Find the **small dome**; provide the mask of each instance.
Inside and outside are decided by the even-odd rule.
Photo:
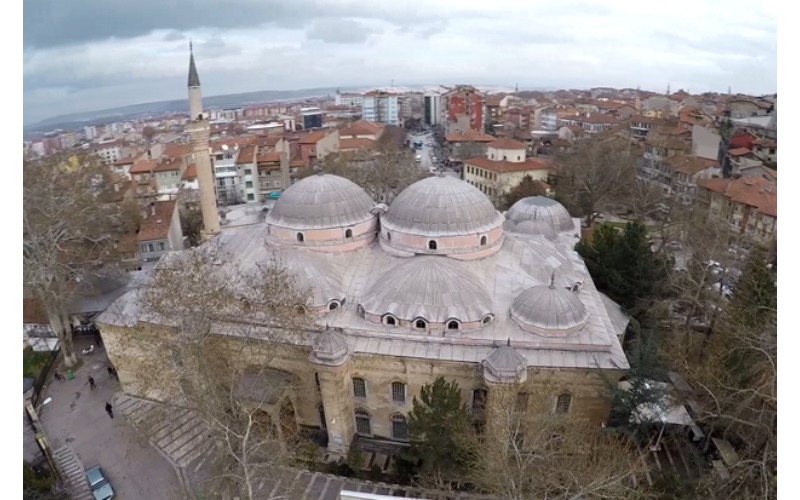
[[[574,223],[569,213],[563,205],[556,201],[550,198],[542,196],[534,196],[520,199],[510,208],[506,214],[506,220],[510,221],[518,225],[522,222],[527,221],[541,221],[552,227],[554,231],[558,233],[572,231],[575,229]]]
[[[349,356],[349,348],[343,335],[334,330],[326,330],[317,334],[312,343],[312,351],[309,356],[310,360],[315,363],[332,366],[338,366],[345,362]]]
[[[507,220],[504,224],[504,228],[508,231],[518,233],[538,236],[542,236],[548,240],[553,241],[557,238],[557,234],[554,228],[548,223],[541,220],[527,220],[517,223]]]
[[[272,251],[272,258],[283,268],[290,272],[295,278],[297,287],[310,290],[311,294],[311,306],[319,308],[327,308],[332,301],[337,301],[337,306],[345,300],[345,293],[340,274],[331,263],[313,252],[297,249],[287,250],[281,249]]]
[[[371,197],[360,187],[351,181],[342,177],[326,174],[315,174],[300,180],[285,190],[268,213],[265,219],[268,224],[294,229],[320,229],[349,226],[367,221],[375,217],[371,212],[375,204]]]
[[[394,267],[379,277],[364,296],[361,304],[365,312],[373,316],[382,317],[389,314],[402,320],[411,321],[422,318],[428,323],[443,323],[456,319],[459,323],[480,322],[492,312],[492,299],[477,277],[446,257],[427,256],[413,258]]]
[[[484,376],[487,381],[492,382],[520,383],[525,381],[527,377],[527,359],[509,345],[494,349],[483,362],[484,368]]]
[[[570,334],[578,331],[583,328],[588,320],[588,312],[577,294],[566,289],[552,284],[535,286],[523,292],[513,301],[510,312],[513,319],[523,330],[533,333],[548,336],[554,336]]]
[[[423,236],[452,236],[485,233],[502,225],[503,217],[495,208],[491,201],[478,189],[466,182],[456,178],[435,176],[422,179],[409,186],[396,197],[381,221],[383,227],[388,230]]]

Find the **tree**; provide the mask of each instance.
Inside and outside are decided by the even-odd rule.
[[[73,346],[69,315],[69,304],[81,293],[91,292],[84,286],[105,269],[113,266],[117,257],[117,246],[126,229],[120,204],[107,202],[112,196],[109,170],[96,158],[84,155],[54,155],[23,163],[23,238],[24,242],[23,261],[24,285],[39,300],[46,312],[52,329],[59,338],[66,367],[73,367],[77,361]]]
[[[148,143],[150,143],[157,132],[155,128],[151,126],[145,126],[142,131],[142,136],[145,138]]]
[[[189,246],[198,246],[202,241],[202,231],[204,227],[201,209],[199,203],[198,191],[189,189],[182,189],[178,194],[177,198],[181,224],[182,233],[188,240]]]
[[[322,172],[345,177],[362,187],[374,200],[389,204],[397,194],[411,184],[427,176],[414,161],[414,153],[403,146],[404,134],[401,128],[387,126],[372,148],[328,154],[320,168]],[[308,168],[301,172],[300,178],[313,174],[313,169]]]
[[[442,484],[456,479],[465,472],[468,461],[468,450],[467,446],[471,417],[466,405],[462,400],[460,388],[456,382],[449,382],[440,376],[431,384],[426,384],[421,388],[419,397],[414,397],[412,402],[413,408],[409,415],[408,424],[410,443],[409,456],[419,464],[419,471],[424,478],[432,478],[435,483]]]
[[[147,424],[144,432],[155,432],[180,409],[189,409],[196,417],[198,425],[204,425],[213,447],[210,453],[211,473],[202,491],[212,496],[257,498],[257,483],[263,480],[277,483],[292,462],[305,453],[296,443],[298,438],[294,414],[300,395],[313,392],[313,381],[302,380],[253,358],[253,352],[268,358],[301,343],[313,325],[311,316],[303,313],[308,303],[308,291],[298,286],[294,278],[277,260],[249,268],[243,268],[233,262],[222,262],[224,256],[211,244],[162,257],[149,284],[136,293],[136,298],[150,325],[122,338],[115,354],[139,352],[135,364],[120,358],[116,365],[121,373],[131,371],[136,375],[128,387],[133,393],[157,396],[163,402],[161,409]],[[296,492],[280,490],[276,494],[290,496]]]
[[[523,198],[534,196],[546,196],[546,190],[540,181],[534,181],[530,175],[526,175],[520,183],[503,196],[502,202],[501,206],[503,210],[507,210],[516,202]]]
[[[591,226],[596,218],[596,214],[618,204],[628,196],[635,184],[636,156],[632,153],[629,142],[608,134],[598,134],[597,136],[578,141],[570,151],[557,154],[555,160],[558,198],[570,209],[571,213],[578,213],[585,217],[586,224]]]
[[[509,499],[548,498],[568,499],[589,498],[641,498],[641,493],[633,490],[634,480],[644,473],[642,458],[633,443],[623,436],[596,427],[570,413],[560,414],[553,411],[553,400],[561,391],[551,383],[529,383],[492,386],[487,419],[487,434],[481,438],[470,475],[477,487],[490,494]]]
[[[627,223],[622,231],[607,223],[602,224],[595,229],[588,241],[580,241],[576,246],[576,250],[584,259],[597,288],[623,307],[627,312],[635,317],[649,308],[653,301],[664,294],[668,273],[672,266],[669,259],[665,256],[652,251],[646,228],[639,220]]]

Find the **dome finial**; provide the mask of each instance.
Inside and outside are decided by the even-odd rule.
[[[554,284],[555,278],[555,271],[553,270],[551,274],[550,287],[551,289],[555,288]]]
[[[510,348],[511,344],[510,336],[507,340],[507,346],[509,346]]]

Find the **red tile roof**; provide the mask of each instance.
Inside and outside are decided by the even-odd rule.
[[[612,115],[599,113],[588,113],[585,117],[581,117],[580,121],[587,123],[596,124],[610,124],[617,123],[619,120]]]
[[[31,297],[23,298],[23,323],[36,324],[49,324],[48,317],[41,303],[38,299]]]
[[[729,154],[733,156],[744,156],[752,153],[751,152],[750,150],[746,148],[736,148],[728,151]]]
[[[322,130],[317,130],[319,131],[314,131],[307,134],[301,138],[298,142],[300,144],[315,144],[326,136],[326,132]]]
[[[378,135],[383,129],[383,125],[367,120],[357,120],[351,124],[351,125],[340,131],[340,136],[374,135]]]
[[[183,180],[189,180],[196,179],[197,175],[196,166],[195,162],[188,165],[181,178]]]
[[[177,158],[170,159],[164,159],[158,163],[153,172],[160,172],[180,170],[182,166],[182,162]]]
[[[772,139],[768,138],[760,138],[754,141],[755,146],[756,145],[767,148],[776,148],[777,146],[776,142]]]
[[[133,166],[129,170],[129,174],[135,174],[152,173],[158,164],[157,160],[144,160],[142,161],[135,162]]]
[[[446,142],[486,142],[488,143],[493,142],[497,139],[496,138],[483,132],[478,132],[473,130],[469,130],[465,132],[457,132],[446,135]]]
[[[176,201],[170,200],[168,201],[158,201],[154,202],[155,214],[150,216],[150,208],[148,208],[147,217],[142,222],[137,238],[138,242],[157,240],[166,238],[169,232],[169,229],[176,206]]]
[[[699,186],[721,194],[730,200],[756,208],[759,212],[777,218],[777,186],[769,180],[757,175],[752,175],[734,179],[713,178],[698,181]]]
[[[251,164],[254,160],[255,155],[257,149],[255,145],[247,145],[240,149],[235,163],[238,164]]]
[[[181,157],[186,156],[192,153],[192,146],[188,144],[167,143],[162,154],[163,156],[174,157]]]
[[[525,149],[528,147],[524,143],[511,139],[505,138],[489,143],[488,147],[499,149]]]
[[[489,95],[486,99],[486,106],[492,106],[496,107],[500,106],[501,102],[506,96],[503,94],[492,94],[494,95]]]
[[[664,161],[671,166],[676,172],[686,174],[692,176],[708,168],[718,167],[717,161],[693,156],[674,155]]]
[[[464,164],[481,168],[498,173],[505,173],[526,171],[535,170],[547,170],[551,169],[551,164],[548,160],[536,158],[531,158],[521,162],[499,161],[491,160],[485,157],[476,157],[464,160]]]
[[[275,151],[263,150],[259,150],[256,159],[256,163],[261,163],[280,162],[280,152]]]
[[[371,139],[367,138],[353,138],[349,139],[340,139],[339,144],[339,150],[342,151],[354,150],[363,149],[370,149],[375,147],[375,141]]]

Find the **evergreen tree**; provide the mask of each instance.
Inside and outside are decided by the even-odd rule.
[[[774,270],[770,268],[770,258],[769,251],[764,247],[756,246],[749,253],[745,266],[726,311],[727,322],[734,328],[754,330],[769,326],[771,322],[775,320],[777,313],[777,291]]]
[[[671,263],[667,257],[653,252],[644,224],[638,221],[627,222],[621,233],[614,226],[604,223],[597,227],[589,241],[580,241],[576,246],[576,250],[584,259],[597,288],[619,304],[632,316],[639,317],[647,310],[654,300],[663,296]]]
[[[419,464],[419,471],[424,475],[433,475],[438,477],[451,478],[457,477],[467,463],[465,440],[470,431],[470,414],[466,404],[462,401],[460,388],[456,382],[449,382],[440,376],[431,384],[427,384],[422,387],[419,398],[413,397],[413,407],[408,420],[410,443],[409,456]]]

